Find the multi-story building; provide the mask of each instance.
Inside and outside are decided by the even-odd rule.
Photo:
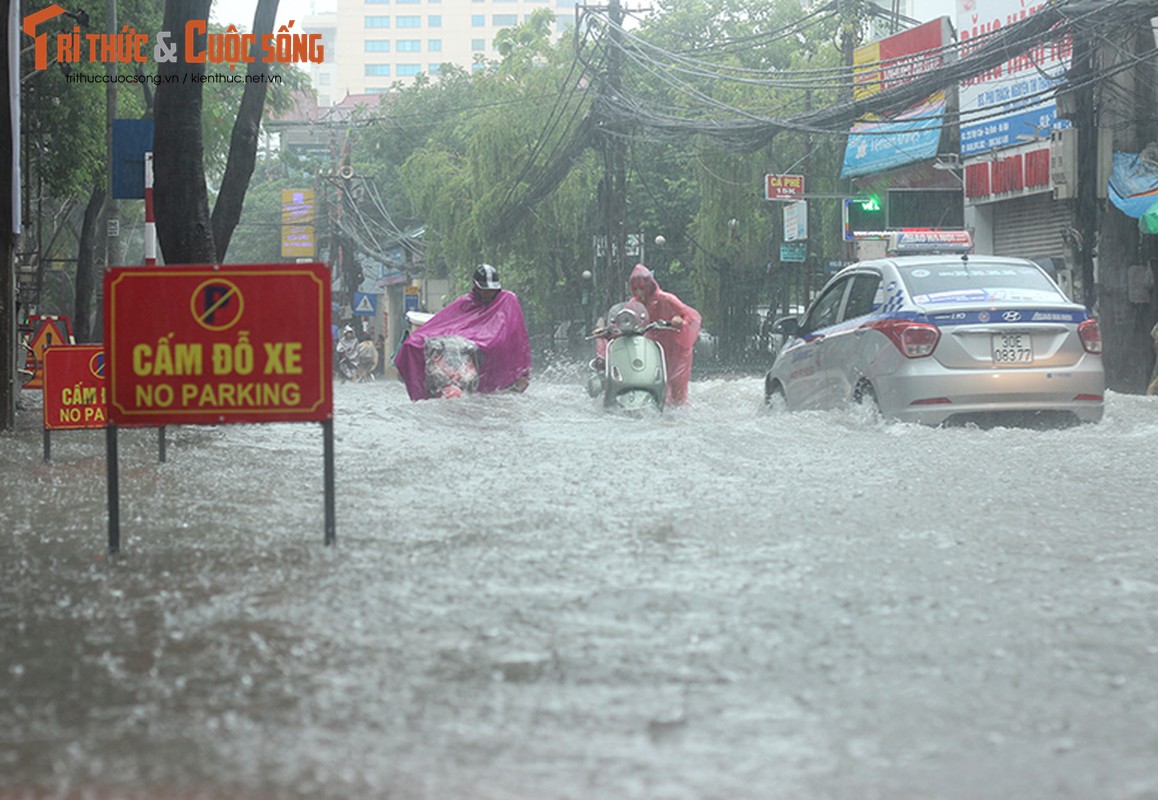
[[[387,93],[397,86],[409,86],[420,74],[436,79],[444,62],[468,69],[477,68],[479,58],[497,59],[494,40],[498,31],[526,22],[534,11],[544,7],[554,10],[557,36],[573,29],[576,0],[337,0],[336,13],[314,14],[301,21],[305,31],[322,34],[327,53],[324,65],[312,65],[310,73],[321,107],[339,102],[347,95]]]
[[[914,15],[914,9],[912,0],[872,0],[873,4],[878,7],[878,11],[869,17],[866,41],[874,41],[899,32],[909,27]]]

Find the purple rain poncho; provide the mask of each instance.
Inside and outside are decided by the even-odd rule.
[[[414,331],[401,345],[394,359],[394,364],[406,386],[411,400],[429,399],[430,395],[426,385],[425,340],[434,337],[457,336],[470,340],[477,346],[481,355],[477,391],[485,394],[511,387],[519,378],[530,375],[531,355],[529,339],[520,303],[516,295],[508,290],[502,290],[490,303],[484,304],[471,293],[459,297]]]

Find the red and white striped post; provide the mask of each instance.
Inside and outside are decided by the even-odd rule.
[[[153,152],[146,152],[144,164],[145,174],[145,185],[144,189],[145,211],[144,248],[146,266],[156,266],[156,234],[153,204]]]

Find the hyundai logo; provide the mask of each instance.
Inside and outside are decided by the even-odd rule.
[[[1015,322],[1020,320],[1021,316],[1020,312],[1016,311],[1008,311],[1004,312],[1002,316],[1004,321],[1009,322]]]

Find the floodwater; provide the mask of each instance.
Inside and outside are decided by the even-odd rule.
[[[936,429],[872,422],[851,411],[765,414],[759,377],[694,381],[691,406],[640,420],[606,415],[585,395],[578,375],[562,368],[539,376],[525,395],[411,403],[396,381],[336,386],[337,544],[324,547],[322,435],[316,424],[170,428],[167,463],[158,463],[155,431],[120,432],[122,554],[108,556],[104,433],[54,433],[51,463],[44,463],[36,397],[14,433],[0,435],[0,798],[17,798],[342,798],[505,800],[772,800],[800,798],[1158,798],[1158,399],[1110,394],[1103,424],[1066,430]]]

